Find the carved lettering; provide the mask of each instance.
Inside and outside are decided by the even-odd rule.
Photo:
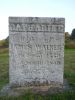
[[[9,49],[10,63],[10,83],[14,83],[15,85],[16,81],[18,84],[25,84],[26,82],[31,83],[36,81],[36,83],[38,79],[40,84],[48,81],[48,85],[52,80],[52,82],[54,81],[55,83],[58,82],[63,84],[63,69],[64,59],[63,61],[64,55],[64,22],[64,18],[46,18],[40,17],[42,18],[34,17],[28,17],[22,18],[10,17],[9,20],[9,40],[10,44],[9,45],[10,51]]]

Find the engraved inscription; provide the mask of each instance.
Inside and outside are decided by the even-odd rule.
[[[10,17],[9,20],[9,40],[10,44],[9,44],[10,66],[10,73],[9,71],[10,79],[10,83],[18,84],[22,85],[26,83],[26,82],[30,83],[34,82],[32,81],[38,82],[38,79],[40,84],[46,82],[47,80],[49,85],[51,81],[52,82],[57,82],[63,84],[63,75],[64,57],[64,27],[65,25],[64,18],[52,18],[28,17],[21,18],[17,17]]]
[[[26,24],[18,23],[20,24],[10,23],[10,25],[9,30],[13,32],[15,31],[18,32],[18,31],[21,32],[35,32],[33,31],[37,32],[37,31],[41,32],[45,31],[46,32],[53,32],[56,33],[54,32],[63,33],[64,31],[64,27],[63,29],[64,25],[56,25],[42,24],[43,25],[39,24]]]

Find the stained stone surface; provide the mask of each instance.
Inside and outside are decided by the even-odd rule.
[[[63,18],[59,18],[41,17],[9,17],[9,61],[10,65],[9,70],[9,78],[10,84],[26,85],[42,85],[47,84],[45,85],[52,84],[63,84],[64,63],[64,37],[65,23],[65,19]]]

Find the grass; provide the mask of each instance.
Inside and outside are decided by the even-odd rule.
[[[75,92],[65,92],[67,93],[54,94],[50,95],[50,94],[45,95],[37,94],[28,93],[22,96],[16,97],[0,97],[0,100],[75,100]]]
[[[64,71],[64,77],[68,79],[66,80],[68,80],[70,85],[74,87],[75,87],[75,49],[69,49],[65,50],[65,55],[64,60],[65,64]]]
[[[8,56],[8,49],[7,48],[3,49],[0,48],[0,90],[7,82],[8,84],[8,65],[9,67],[8,62],[9,57]]]
[[[0,97],[0,100],[75,100],[75,89],[74,91],[70,91],[62,93],[51,95],[50,94],[44,95],[39,94],[27,93],[24,95],[17,97],[7,97],[9,96],[5,97]],[[64,60],[65,58],[64,63],[65,61],[64,73],[64,77],[68,80],[69,84],[73,87],[74,90],[75,88],[75,49],[65,49],[65,55]],[[8,60],[9,58],[8,53],[8,49],[0,49],[0,89],[6,84],[7,84],[9,79],[8,78],[8,65],[9,67]]]

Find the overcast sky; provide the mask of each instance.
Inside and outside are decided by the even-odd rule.
[[[65,19],[65,31],[70,33],[71,34],[72,29],[75,28],[75,0],[0,0],[0,40],[5,38],[9,35],[8,26],[8,17],[11,16],[27,16],[42,17],[64,17]]]

